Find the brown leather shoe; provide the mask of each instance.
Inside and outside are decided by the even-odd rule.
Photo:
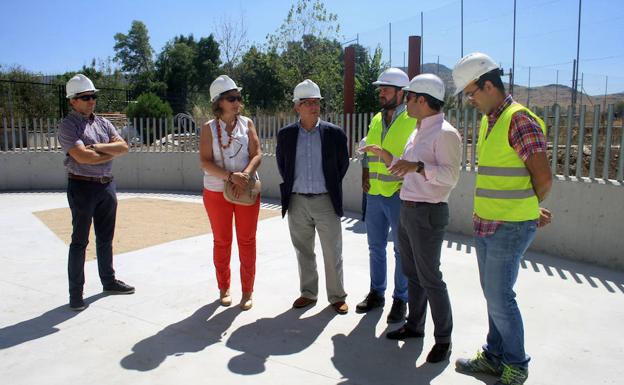
[[[313,305],[318,301],[315,299],[311,299],[303,296],[298,298],[294,301],[293,306],[295,308],[303,308],[312,305]]]
[[[344,301],[340,301],[332,304],[332,306],[337,313],[340,314],[347,314],[348,312],[348,306]]]

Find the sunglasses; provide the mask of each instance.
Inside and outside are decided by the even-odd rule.
[[[95,100],[99,97],[95,94],[91,95],[87,95],[79,96],[73,99],[79,99],[82,101],[86,101]]]
[[[300,102],[301,105],[304,105],[309,107],[313,107],[320,106],[320,100],[316,99],[305,99]]]
[[[230,95],[225,97],[224,96],[224,100],[229,101],[227,102],[233,103],[237,101],[240,102],[242,102],[242,97],[239,95]]]

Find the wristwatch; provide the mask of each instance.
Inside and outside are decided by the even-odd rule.
[[[419,173],[424,169],[424,163],[422,161],[418,161],[417,163],[416,161],[416,172]]]

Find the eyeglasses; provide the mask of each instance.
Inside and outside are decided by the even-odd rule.
[[[239,95],[230,95],[225,97],[224,96],[224,100],[229,101],[227,102],[233,103],[237,101],[240,102],[242,102],[242,97]]]
[[[320,106],[320,100],[316,99],[305,99],[300,102],[301,105],[303,105],[311,107],[316,106]]]
[[[86,101],[95,100],[99,97],[95,94],[91,94],[93,95],[84,95],[73,98],[75,99],[79,99],[82,101]]]
[[[469,99],[474,99],[474,95],[482,88],[478,87],[472,91],[468,92],[465,92],[464,95]]]

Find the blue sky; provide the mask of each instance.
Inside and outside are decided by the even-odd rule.
[[[175,35],[192,33],[197,37],[206,36],[215,30],[215,23],[223,16],[238,19],[243,12],[250,41],[262,44],[267,34],[278,28],[294,0],[219,1],[180,0],[176,1],[146,0],[91,0],[31,0],[15,1],[9,0],[2,3],[3,21],[0,25],[0,65],[19,65],[29,70],[50,75],[76,69],[96,58],[113,57],[114,33],[128,31],[132,20],[141,20],[147,25],[153,47],[158,53],[163,45]],[[385,2],[362,0],[326,0],[326,8],[337,15],[345,41],[359,37],[360,43],[373,49],[379,45],[384,51],[384,60],[389,61],[389,23],[392,23],[392,64],[402,66],[409,35],[419,35],[421,30],[420,13],[423,12],[424,62],[441,62],[450,67],[460,58],[460,0]],[[560,84],[571,84],[572,60],[576,57],[578,0],[517,0],[516,83],[527,85],[530,65],[532,85],[555,83],[558,69]],[[624,35],[624,0],[583,0],[581,29],[580,72],[584,73],[584,89],[591,94],[603,94],[608,75],[608,93],[624,92],[624,53],[622,39]],[[477,50],[487,53],[508,69],[512,65],[513,0],[464,0],[464,54]]]

